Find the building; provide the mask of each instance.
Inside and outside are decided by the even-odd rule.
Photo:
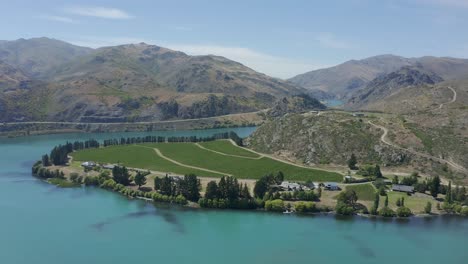
[[[83,162],[81,165],[82,167],[90,169],[94,168],[96,165],[96,163],[91,161],[85,161],[87,162]]]
[[[111,164],[105,164],[107,165],[103,165],[102,168],[106,169],[110,169],[110,170],[114,169],[115,165]]]
[[[338,187],[338,183],[334,182],[327,182],[325,183],[324,184],[324,188],[328,190],[340,190],[339,185]]]
[[[270,186],[270,187],[285,191],[308,191],[312,189],[310,187],[294,182],[284,181],[279,185],[274,185]]]
[[[300,184],[287,181],[284,181],[278,186],[282,189],[288,191],[301,190],[302,188]]]
[[[392,186],[392,190],[395,191],[409,193],[414,193],[414,188],[413,186],[401,185],[397,184],[393,184]]]

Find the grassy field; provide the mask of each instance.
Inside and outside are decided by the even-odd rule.
[[[198,175],[213,177],[221,177],[222,175],[179,166],[156,155],[155,151],[149,148],[146,148],[133,145],[128,145],[124,146],[115,146],[103,148],[82,150],[71,154],[76,161],[92,161],[104,163],[110,163],[114,164],[119,163],[129,167],[149,169],[156,171],[171,173],[184,175],[185,174],[194,173]]]
[[[266,174],[281,171],[285,174],[285,178],[291,180],[305,181],[309,180],[318,181],[342,181],[342,175],[336,173],[313,169],[305,168],[281,162],[265,157],[258,159],[248,159],[240,157],[227,156],[203,149],[193,143],[155,143],[151,144],[131,145],[84,150],[72,154],[75,160],[80,161],[89,161],[113,163],[120,162],[126,166],[180,174],[194,173],[200,176],[219,177],[223,175],[181,166],[165,159],[159,156],[152,148],[158,148],[164,156],[185,165],[206,169],[229,174],[242,179],[257,179]],[[235,146],[226,141],[216,141],[209,144],[203,143],[205,147],[228,154],[244,156],[251,154],[246,154],[246,150]]]
[[[232,143],[226,140],[221,140],[219,141],[215,141],[205,142],[199,143],[199,144],[208,149],[230,155],[234,155],[253,158],[257,158],[260,156],[255,153],[249,151],[239,147],[233,147]]]
[[[417,197],[414,195],[410,196],[405,193],[391,191],[387,193],[389,201],[389,207],[395,210],[399,207],[396,206],[396,200],[399,198],[404,197],[405,205],[406,207],[410,208],[413,212],[414,213],[419,213],[424,212],[424,208],[426,205],[428,201],[432,202],[432,207],[434,211],[437,203],[437,202],[433,200],[429,197],[425,198],[426,197]],[[379,207],[383,207],[384,206],[385,196],[381,196],[380,199],[380,203]]]
[[[375,198],[375,194],[376,190],[371,183],[366,184],[350,185],[346,186],[346,190],[354,190],[356,193],[358,197],[358,200],[369,201],[373,201]]]

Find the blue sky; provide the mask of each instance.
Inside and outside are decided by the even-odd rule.
[[[277,1],[271,0],[201,1],[155,1],[137,0],[89,1],[85,0],[67,1],[46,0],[26,1],[21,0],[9,1],[1,0],[0,39],[7,40],[44,36],[60,39],[79,45],[96,47],[130,43],[144,42],[183,51],[191,55],[212,54],[221,55],[240,62],[256,70],[277,77],[286,78],[315,69],[335,65],[351,59],[359,59],[380,54],[394,54],[409,57],[417,57],[426,55],[439,56],[468,57],[468,0],[377,0]]]

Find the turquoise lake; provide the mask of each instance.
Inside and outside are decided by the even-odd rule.
[[[117,194],[94,188],[61,189],[31,177],[30,168],[34,161],[57,144],[73,140],[116,138],[121,136],[150,135],[210,135],[217,132],[233,130],[243,137],[249,135],[255,128],[137,133],[73,134],[38,136],[0,140],[0,264],[26,264],[159,263],[371,263],[446,263],[468,263],[468,220],[458,217],[414,218],[403,221],[392,220],[386,221],[361,218],[340,218],[333,216],[305,216],[274,214],[258,212],[197,210],[164,205],[154,205],[140,201],[129,200]]]

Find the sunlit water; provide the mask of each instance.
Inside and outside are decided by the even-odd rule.
[[[406,221],[394,221],[371,220],[357,217],[344,219],[339,219],[332,216],[309,216],[305,217],[257,212],[218,211],[187,209],[165,205],[153,205],[140,201],[132,201],[113,193],[95,188],[61,189],[44,183],[30,176],[31,164],[54,145],[70,140],[121,137],[121,133],[107,134],[75,134],[40,136],[0,140],[0,263],[10,264],[33,263],[43,264],[140,263],[380,263],[468,263],[468,220],[455,217],[427,219],[414,218]],[[201,130],[154,133],[128,133],[124,135],[208,135],[225,130]],[[252,128],[235,129],[243,137],[253,132]]]

